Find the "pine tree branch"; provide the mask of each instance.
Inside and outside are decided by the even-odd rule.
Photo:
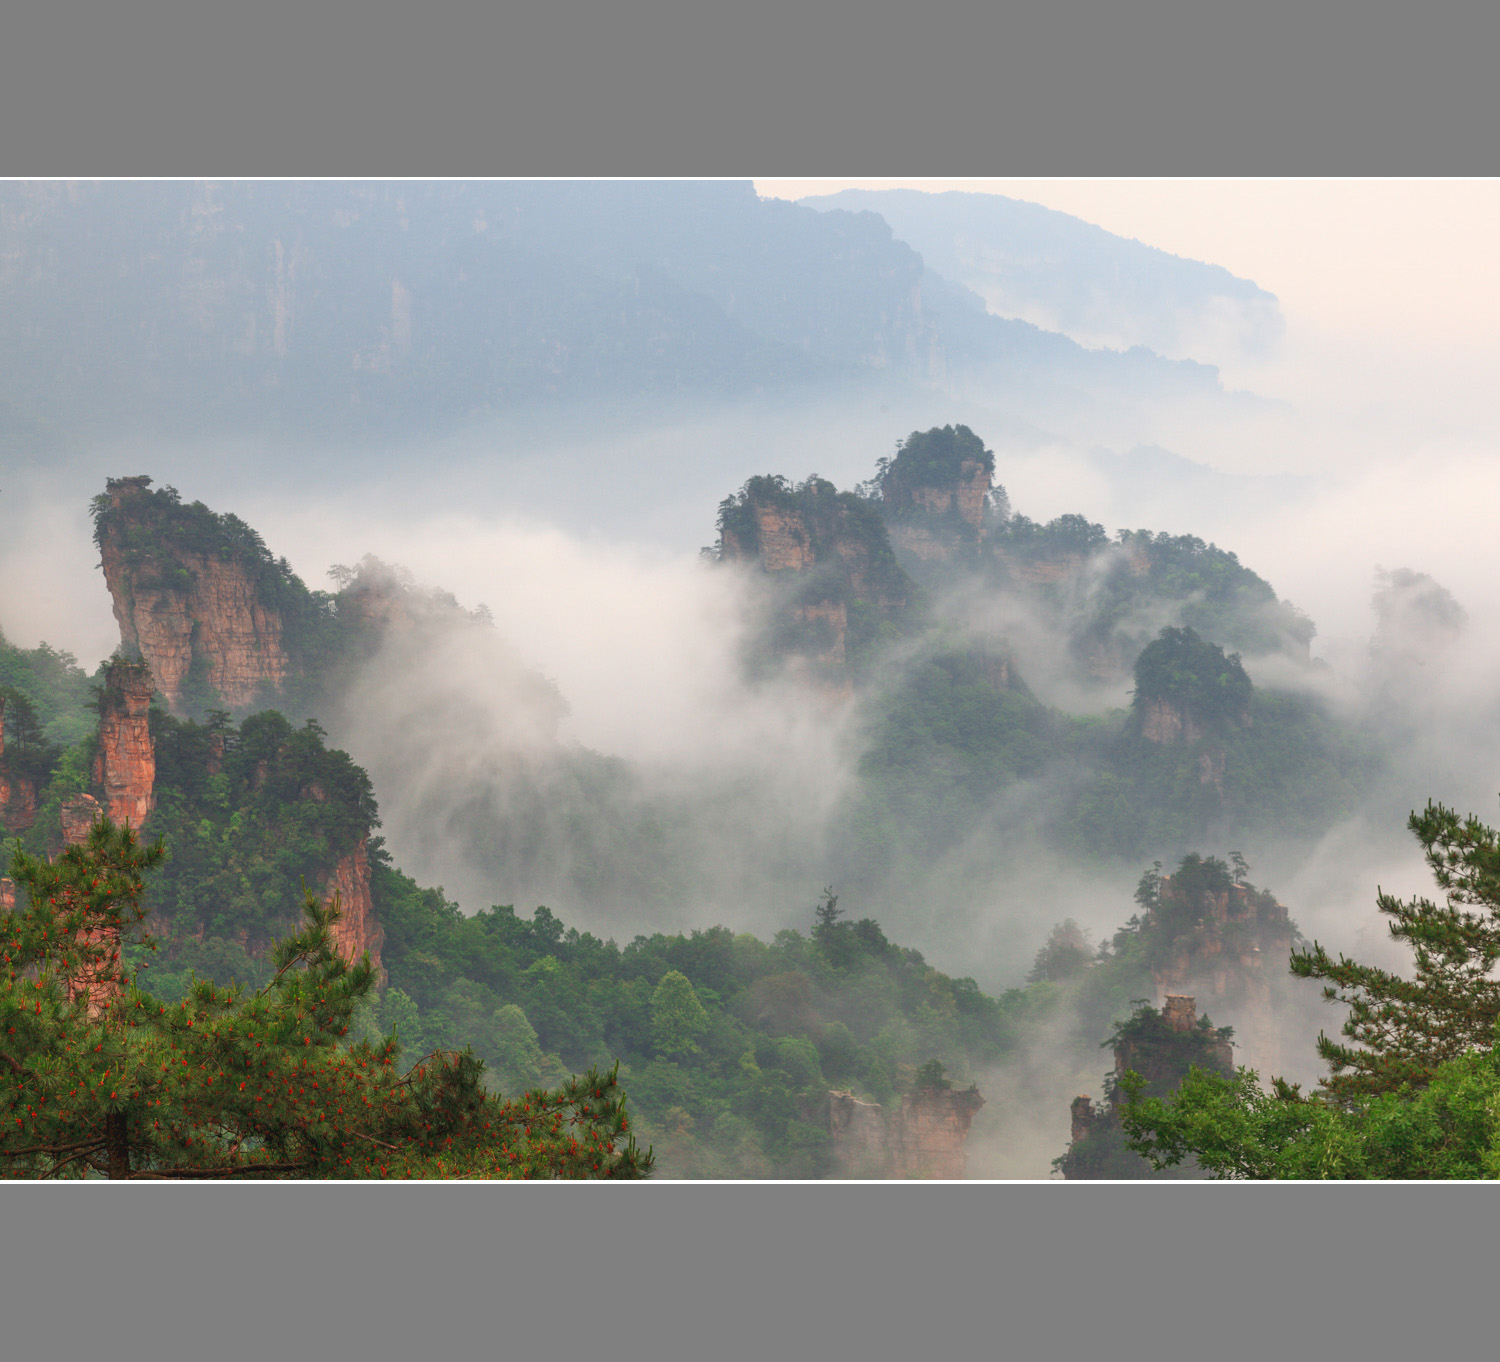
[[[349,1132],[353,1137],[392,1151],[397,1153],[402,1152],[399,1146],[385,1142],[359,1132],[354,1132]]]
[[[35,1153],[59,1154],[71,1150],[83,1149],[85,1150],[103,1148],[104,1142],[102,1136],[86,1140],[67,1144],[46,1144],[15,1150],[0,1150],[0,1157],[15,1158]]]
[[[294,1172],[304,1170],[313,1166],[309,1160],[273,1164],[267,1163],[242,1165],[230,1168],[180,1168],[134,1171],[125,1176],[130,1180],[206,1179],[250,1175],[268,1172]]]

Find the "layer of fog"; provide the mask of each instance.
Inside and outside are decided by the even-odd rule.
[[[482,645],[446,644],[371,674],[340,737],[374,775],[392,853],[422,883],[440,883],[469,910],[512,900],[524,911],[545,886],[486,880],[458,840],[470,827],[444,822],[478,785],[502,786],[538,743],[516,732],[517,695],[534,669],[552,679],[569,706],[557,742],[626,761],[641,808],[694,812],[669,851],[692,865],[685,902],[654,916],[645,904],[550,901],[563,920],[623,939],[636,931],[723,923],[760,934],[809,925],[818,890],[835,877],[822,833],[852,778],[859,736],[805,691],[747,686],[737,671],[745,608],[734,576],[705,569],[695,550],[712,539],[716,503],[753,473],[818,474],[852,487],[909,431],[962,420],[990,443],[1014,508],[1038,520],[1075,512],[1106,525],[1192,534],[1231,550],[1317,621],[1314,673],[1249,658],[1256,684],[1315,689],[1343,716],[1381,715],[1398,758],[1360,812],[1307,845],[1242,844],[1257,882],[1272,887],[1307,936],[1362,959],[1408,966],[1374,909],[1376,886],[1407,896],[1431,889],[1404,815],[1433,797],[1492,818],[1499,781],[1493,679],[1500,671],[1500,588],[1492,571],[1489,516],[1500,482],[1487,431],[1462,372],[1412,373],[1403,389],[1388,367],[1367,372],[1352,361],[1317,391],[1302,374],[1298,407],[1212,403],[1144,411],[1136,425],[953,394],[921,393],[867,406],[701,412],[630,431],[582,422],[559,434],[521,425],[420,450],[362,453],[237,445],[92,448],[63,466],[15,466],[0,473],[0,628],[23,646],[45,639],[93,666],[119,639],[90,542],[87,503],[109,475],[143,472],[248,521],[314,587],[327,585],[326,568],[373,552],[493,613],[497,625]],[[1071,916],[1102,940],[1130,915],[1135,866],[1102,874],[1059,863],[1016,829],[1022,811],[1048,791],[1018,785],[976,822],[974,837],[874,902],[846,902],[942,968],[996,989],[1019,983],[1051,925]],[[1013,1074],[980,1076],[994,1109],[1034,1111],[1034,1142],[1008,1120],[1000,1170],[1042,1172],[1065,1134],[1068,1089],[1096,1091],[1106,1055],[1081,1074],[1041,1050]],[[1457,597],[1468,624],[1384,673],[1371,655],[1375,570],[1425,571]],[[1125,703],[1127,689],[1071,688],[1054,636],[1015,615],[990,620],[1018,643],[1022,673],[1045,701],[1080,712]],[[1316,1077],[1306,1029],[1287,1071]],[[1455,400],[1426,406],[1426,381]],[[1049,1101],[1021,1102],[1044,1078]]]

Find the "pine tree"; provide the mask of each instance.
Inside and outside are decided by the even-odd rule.
[[[339,907],[307,895],[303,930],[276,944],[274,980],[255,994],[199,980],[181,1002],[170,1006],[142,990],[122,961],[121,939],[141,927],[144,875],[163,858],[162,846],[142,847],[131,829],[101,819],[86,842],[48,862],[19,853],[12,864],[18,902],[0,915],[0,1170],[12,1177],[80,1176],[90,1172],[128,1178],[329,1177],[636,1177],[648,1175],[654,1159],[635,1146],[616,1074],[592,1071],[550,1092],[538,1089],[504,1101],[481,1085],[482,1064],[471,1053],[435,1052],[402,1073],[397,1038],[343,1044],[355,1008],[375,985],[369,958],[351,965],[336,952],[330,929]]]
[[[1473,1050],[1488,1050],[1495,1042],[1495,1026],[1500,1017],[1500,981],[1489,976],[1500,957],[1500,837],[1472,815],[1463,818],[1447,807],[1432,803],[1408,820],[1445,899],[1440,905],[1422,896],[1405,901],[1380,891],[1376,907],[1389,918],[1392,937],[1411,946],[1416,960],[1411,979],[1340,956],[1335,962],[1319,944],[1292,957],[1292,972],[1300,977],[1330,980],[1324,998],[1347,1005],[1350,1011],[1341,1031],[1354,1045],[1340,1044],[1321,1034],[1317,1049],[1332,1071],[1322,1087],[1334,1100],[1424,1086],[1440,1064]]]

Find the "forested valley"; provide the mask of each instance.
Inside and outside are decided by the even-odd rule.
[[[339,904],[332,955],[370,962],[369,981],[351,994],[336,1045],[374,1047],[414,1065],[451,1053],[481,1061],[478,1090],[498,1100],[565,1089],[577,1074],[614,1074],[658,1175],[685,1177],[965,1176],[1151,1176],[1111,1114],[1073,1125],[1073,1145],[1044,1143],[1066,1120],[1066,1088],[1097,1082],[1101,1046],[1163,1031],[1151,1004],[1194,995],[1242,1062],[1267,1070],[1316,1027],[1315,1003],[1294,991],[1285,961],[1302,939],[1285,906],[1250,882],[1241,840],[1315,834],[1353,806],[1383,760],[1375,735],[1302,688],[1253,685],[1241,655],[1307,674],[1312,624],[1231,554],[1189,537],[1104,530],[1075,515],[1038,525],[1010,507],[989,451],[965,426],[914,432],[855,490],[761,474],[724,501],[703,571],[740,573],[749,606],[741,663],[752,684],[797,686],[827,712],[857,714],[855,775],[830,817],[816,876],[769,937],[712,922],[621,938],[568,922],[570,902],[607,921],[610,898],[682,911],[698,866],[663,863],[663,850],[691,842],[692,796],[645,796],[628,764],[555,740],[566,698],[512,657],[510,664],[545,738],[515,747],[519,777],[499,806],[476,787],[432,812],[459,823],[472,860],[499,885],[547,881],[555,906],[461,903],[401,871],[380,834],[382,790],[328,735],[384,649],[440,649],[455,636],[497,645],[489,619],[372,558],[335,574],[336,592],[311,591],[247,524],[138,477],[115,479],[95,501],[96,540],[123,637],[119,654],[91,676],[67,653],[0,643],[0,805],[6,860],[33,867],[87,839],[90,820],[106,814],[166,848],[142,881],[140,916],[154,939],[122,943],[122,973],[165,1010],[235,985],[259,997],[285,966],[275,942],[298,932],[307,890]],[[997,822],[1000,845],[968,853],[965,875],[999,874],[998,858],[1016,853],[1136,868],[1162,847],[1176,859],[1145,870],[1114,934],[1096,942],[1070,917],[1056,921],[1022,983],[995,991],[936,968],[861,905],[923,890],[924,869]],[[1044,697],[1093,697],[1084,714]],[[7,911],[26,909],[11,883]]]
[[[1000,195],[853,191],[790,203],[744,182],[14,182],[0,199],[0,1169],[24,1178],[633,1177],[716,1179],[1479,1177],[1495,1172],[1496,834],[1481,818],[1499,756],[1494,611],[1460,553],[1483,485],[1463,438],[1445,455],[1430,403],[1415,423],[1323,413],[1253,388],[1287,380],[1280,302],[1252,280]]]

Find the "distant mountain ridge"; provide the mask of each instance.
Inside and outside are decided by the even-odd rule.
[[[828,212],[757,198],[749,182],[15,182],[0,185],[0,403],[19,439],[31,428],[105,432],[292,429],[314,435],[341,431],[430,430],[521,408],[596,402],[720,399],[775,392],[825,395],[849,386],[952,389],[974,373],[987,385],[1210,392],[1218,385],[1212,368],[1089,351],[1026,323],[987,315],[980,297],[940,276],[876,214]]]
[[[1284,327],[1275,295],[1217,265],[1180,257],[1039,204],[990,193],[850,189],[798,201],[821,211],[872,211],[889,223],[896,236],[920,253],[927,267],[977,293],[997,316],[1020,318],[1088,345],[1124,349],[1140,344],[1163,355],[1218,362],[1227,350],[1256,354],[1275,344]]]

